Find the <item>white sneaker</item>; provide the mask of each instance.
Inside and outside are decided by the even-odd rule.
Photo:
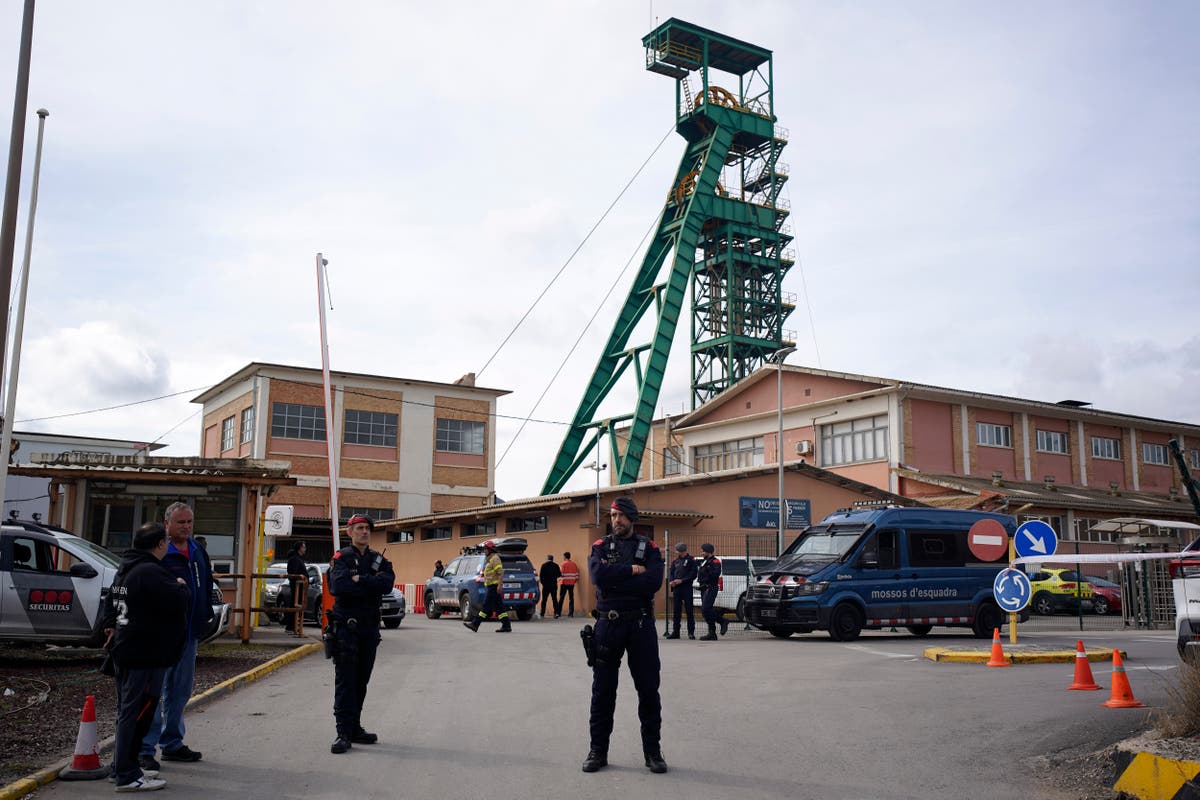
[[[127,784],[117,786],[115,792],[132,792],[151,791],[161,789],[166,785],[166,781],[158,778],[143,777]]]

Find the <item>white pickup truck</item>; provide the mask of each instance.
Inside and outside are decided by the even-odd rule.
[[[105,639],[102,626],[109,591],[121,560],[110,551],[61,529],[31,522],[13,521],[0,526],[0,640],[18,640],[99,647]],[[207,641],[228,629],[231,608],[220,599],[219,591],[213,591],[214,619],[201,641]]]
[[[714,602],[714,608],[723,613],[734,613],[738,621],[743,620],[743,612],[744,600],[748,584],[745,556],[718,556],[722,569],[721,587]],[[752,557],[751,562],[751,571],[756,574],[764,571],[777,560],[773,557]],[[693,604],[697,609],[702,606],[700,590],[698,584],[693,584]]]

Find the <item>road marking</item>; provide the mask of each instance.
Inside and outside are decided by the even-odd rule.
[[[860,645],[852,645],[846,645],[847,648],[874,655],[883,656],[889,658],[907,658],[913,660],[919,660],[919,657],[909,653],[894,653],[885,651],[877,650]]]

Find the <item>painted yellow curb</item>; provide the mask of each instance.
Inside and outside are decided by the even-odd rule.
[[[258,679],[283,666],[322,649],[322,643],[313,643],[292,649],[266,662],[251,670],[229,679],[190,699],[185,708],[190,709],[204,705],[248,683]],[[61,762],[0,787],[0,800],[16,800],[55,780],[60,770],[73,760],[69,758]],[[102,752],[112,747],[116,738],[113,735],[98,743],[98,750]]]
[[[990,651],[981,651],[959,650],[937,647],[924,649],[923,654],[925,658],[935,662],[956,663],[986,663],[990,658]],[[1006,652],[1005,657],[1012,664],[1056,663],[1073,663],[1076,658],[1076,651],[1057,651],[1025,652]],[[1104,648],[1097,648],[1087,652],[1088,662],[1107,662],[1112,660],[1112,649]],[[1127,652],[1121,651],[1123,659],[1127,657]]]
[[[1141,800],[1170,800],[1174,798],[1194,798],[1200,795],[1190,783],[1200,772],[1200,763],[1163,758],[1146,752],[1137,752],[1119,773],[1113,788],[1114,792]]]

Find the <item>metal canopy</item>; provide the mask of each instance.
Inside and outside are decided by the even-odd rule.
[[[708,66],[737,75],[741,75],[760,66],[771,58],[771,51],[682,20],[671,18],[642,39],[643,45],[649,47],[668,42],[675,43],[694,50],[702,50],[707,42],[708,52]]]

